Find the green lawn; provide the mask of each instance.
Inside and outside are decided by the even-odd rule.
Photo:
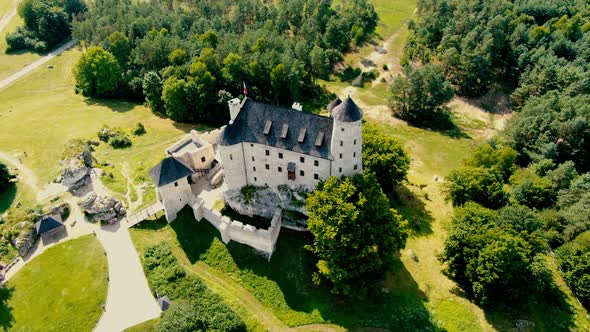
[[[17,27],[23,24],[23,20],[17,15],[12,19],[8,25],[0,34],[0,80],[4,79],[19,71],[25,66],[41,58],[42,56],[36,53],[25,51],[21,51],[9,54],[5,54],[6,48],[6,34],[13,32],[17,29]],[[0,2],[9,1],[13,1],[11,0],[0,0]]]
[[[155,332],[158,324],[160,320],[160,318],[156,318],[156,319],[149,320],[126,329],[122,332]]]
[[[74,240],[68,241],[50,248],[46,252],[30,261],[7,283],[7,287],[0,289],[0,327],[5,331],[92,331],[102,312],[101,306],[106,299],[107,287],[107,260],[101,245],[93,235],[89,235]]]
[[[3,0],[1,1],[0,2],[0,18],[1,18],[9,13],[9,11],[16,7],[17,1],[19,0]]]
[[[76,48],[65,52],[48,63],[54,66],[52,70],[44,66],[39,68],[29,75],[0,91],[0,131],[2,135],[0,142],[0,151],[21,157],[25,166],[33,170],[39,178],[39,184],[49,183],[59,174],[59,159],[64,145],[68,140],[77,138],[88,139],[98,139],[96,133],[104,124],[129,130],[139,122],[143,123],[147,131],[145,135],[132,138],[134,146],[124,149],[113,149],[105,144],[101,144],[94,155],[99,162],[108,162],[119,167],[126,163],[129,170],[129,176],[138,184],[152,182],[146,174],[149,169],[164,157],[164,150],[192,128],[201,129],[206,127],[175,123],[170,120],[156,116],[144,106],[122,101],[88,99],[74,93],[74,82],[72,70],[82,51]],[[154,200],[153,188],[147,188],[143,195],[146,200]],[[114,188],[123,188],[120,183],[113,183]],[[20,184],[16,196],[20,195]]]

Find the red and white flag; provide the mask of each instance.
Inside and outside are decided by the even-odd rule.
[[[248,94],[248,90],[246,86],[244,80],[243,82],[243,91],[244,95],[247,95]]]

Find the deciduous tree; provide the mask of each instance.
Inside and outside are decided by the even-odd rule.
[[[88,97],[109,97],[114,95],[121,79],[121,71],[118,63],[116,59],[112,54],[101,47],[97,46],[88,49],[80,58],[74,69],[74,73],[76,81],[76,91],[77,91]]]

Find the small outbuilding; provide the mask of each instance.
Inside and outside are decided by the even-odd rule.
[[[61,232],[65,230],[65,225],[63,224],[61,216],[58,214],[53,215],[47,215],[42,217],[36,224],[36,230],[37,234],[43,237],[44,236]]]
[[[164,297],[160,297],[157,299],[157,303],[161,310],[164,311],[168,309],[170,305],[171,301],[169,297],[167,296],[162,296]]]

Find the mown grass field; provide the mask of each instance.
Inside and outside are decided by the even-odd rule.
[[[4,16],[8,14],[10,11],[11,10],[16,7],[18,0],[3,0],[1,1],[0,2],[0,19]]]
[[[90,235],[68,241],[50,248],[45,252],[28,263],[7,283],[7,287],[0,289],[0,328],[4,331],[92,331],[102,312],[102,305],[106,299],[107,289],[107,260],[101,245],[94,236]]]
[[[25,66],[41,58],[43,56],[36,53],[25,51],[21,51],[8,54],[6,52],[6,36],[8,33],[16,31],[17,27],[23,25],[23,21],[17,14],[10,22],[4,30],[0,32],[0,80],[4,79],[17,72]],[[7,1],[10,2],[13,0],[2,0],[1,2]],[[0,12],[0,18],[2,15]]]

